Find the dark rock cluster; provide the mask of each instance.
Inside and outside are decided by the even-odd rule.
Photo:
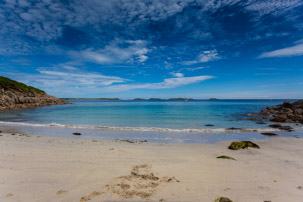
[[[303,125],[303,100],[301,100],[291,103],[290,101],[286,101],[282,104],[280,105],[267,107],[260,112],[260,115],[268,117],[270,121],[274,122],[289,123],[302,123]]]

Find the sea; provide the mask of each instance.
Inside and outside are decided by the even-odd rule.
[[[72,100],[73,104],[47,106],[30,109],[23,109],[11,110],[0,112],[0,126],[8,126],[19,130],[27,134],[31,134],[66,137],[84,139],[117,140],[115,139],[126,140],[168,143],[215,143],[219,141],[230,140],[268,139],[269,137],[262,135],[263,132],[273,132],[277,133],[279,137],[290,137],[303,138],[302,125],[290,124],[296,131],[290,132],[282,131],[268,127],[272,123],[268,121],[262,124],[257,121],[250,120],[252,114],[260,112],[265,107],[281,104],[286,100],[252,100],[248,99],[230,100],[219,100],[177,100],[173,101],[169,100],[142,100],[138,101],[130,100]],[[76,132],[83,134],[77,137],[72,134]]]

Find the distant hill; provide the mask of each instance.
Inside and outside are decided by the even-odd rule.
[[[41,106],[50,105],[63,104],[67,104],[67,102],[61,99],[51,96],[47,94],[42,90],[39,89],[10,79],[2,76],[0,76],[0,110],[12,109],[25,108],[31,108]]]

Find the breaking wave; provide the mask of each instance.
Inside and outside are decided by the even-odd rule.
[[[220,128],[207,129],[203,128],[193,129],[175,129],[171,128],[151,127],[123,127],[107,126],[85,125],[63,124],[54,123],[48,124],[29,123],[21,122],[6,122],[0,121],[0,125],[5,125],[31,127],[37,127],[58,128],[79,129],[101,130],[125,131],[130,131],[151,132],[161,132],[182,133],[230,133],[251,132],[262,132],[275,131],[279,131],[279,129],[267,128],[239,128],[234,129]]]

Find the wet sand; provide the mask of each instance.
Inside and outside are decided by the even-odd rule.
[[[0,201],[107,201],[213,201],[220,196],[228,197],[234,201],[245,202],[268,201],[277,202],[292,201],[297,202],[303,199],[303,139],[297,138],[273,138],[269,140],[255,140],[261,149],[248,148],[234,151],[227,149],[231,141],[214,144],[174,144],[139,142],[87,140],[72,138],[66,138],[19,134],[14,131],[7,131],[0,134]],[[231,156],[237,160],[219,159],[215,158],[222,155]]]

